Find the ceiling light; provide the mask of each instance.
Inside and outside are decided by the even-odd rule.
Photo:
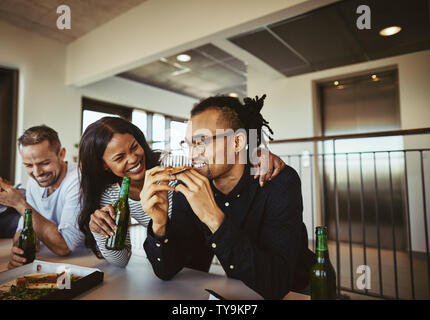
[[[390,36],[394,35],[398,33],[402,30],[402,28],[398,26],[391,26],[386,28],[385,28],[380,31],[379,34],[382,36]]]
[[[374,80],[375,82],[380,80],[379,76],[378,78],[377,75],[372,75],[371,77],[373,82]]]
[[[231,93],[229,93],[228,96],[236,98],[238,97],[238,94],[233,92]]]
[[[176,59],[181,62],[189,62],[191,60],[191,56],[186,54],[181,54],[177,56]]]
[[[176,76],[184,74],[189,72],[192,70],[189,68],[182,68],[182,69],[175,71],[171,73],[171,76]]]
[[[339,81],[334,81],[334,85],[336,86],[339,85]]]

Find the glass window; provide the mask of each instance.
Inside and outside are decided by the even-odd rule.
[[[91,123],[95,122],[100,119],[106,116],[120,117],[118,116],[120,115],[107,113],[93,111],[91,110],[85,110],[83,111],[82,126],[82,134],[84,133],[86,129]]]
[[[185,119],[175,118],[168,115],[159,114],[148,111],[118,105],[103,101],[99,101],[83,97],[82,102],[82,135],[90,124],[106,116],[121,117],[130,121],[140,129],[144,134],[148,143],[153,150],[164,150],[168,148],[176,153],[181,151],[179,143],[185,138],[186,124]]]
[[[132,123],[135,125],[144,133],[146,139],[147,137],[147,114],[145,111],[139,110],[133,110],[132,117]]]
[[[175,121],[171,121],[170,124],[170,148],[171,148],[173,152],[178,151],[180,154],[181,150],[180,145],[180,141],[184,139],[185,137],[186,131],[186,127],[187,123],[185,122]]]
[[[153,141],[152,146],[151,146],[153,150],[163,150],[165,147],[165,139],[166,141],[165,132],[165,118],[163,115],[155,114],[153,115],[152,140]]]

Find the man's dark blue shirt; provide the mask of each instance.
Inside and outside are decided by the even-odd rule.
[[[230,193],[225,195],[220,192],[211,184],[217,205],[225,214],[224,220],[216,232],[212,234],[208,227],[201,222],[192,210],[185,197],[180,193],[174,193],[172,214],[167,224],[165,237],[159,238],[155,237],[152,231],[152,220],[148,226],[148,234],[144,247],[156,275],[162,279],[169,280],[185,266],[207,272],[215,253],[228,277],[241,280],[249,287],[266,299],[281,299],[292,289],[301,290],[309,284],[310,269],[314,260],[314,255],[308,248],[307,232],[302,217],[303,208],[300,179],[295,170],[288,166],[262,188],[250,173],[250,168],[247,164],[240,180]]]

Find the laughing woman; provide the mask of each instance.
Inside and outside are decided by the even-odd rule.
[[[119,197],[121,177],[130,177],[129,201],[130,215],[142,225],[147,226],[150,219],[148,215],[143,212],[139,200],[139,194],[143,185],[146,169],[154,167],[158,164],[158,154],[152,151],[147,143],[144,134],[135,125],[124,119],[113,117],[105,117],[90,125],[85,131],[80,143],[79,152],[79,166],[81,170],[81,213],[79,219],[79,226],[85,237],[85,243],[99,258],[103,257],[110,262],[123,267],[128,263],[131,253],[130,237],[127,233],[126,248],[119,251],[111,251],[105,248],[106,239],[111,236],[115,227],[113,205]]]
[[[148,144],[142,131],[130,122],[121,118],[111,117],[105,117],[91,124],[85,131],[80,143],[79,152],[79,165],[81,172],[81,213],[79,217],[79,226],[85,237],[85,244],[100,258],[104,258],[109,262],[123,267],[127,265],[131,254],[131,244],[129,231],[127,235],[126,246],[123,250],[109,250],[105,248],[106,239],[111,236],[115,228],[113,204],[118,200],[122,178],[126,176],[130,178],[129,200],[130,216],[146,228],[151,218],[142,209],[140,202],[140,193],[144,183],[146,171],[158,165],[159,153],[152,151]],[[285,164],[282,160],[271,154],[269,164],[269,169],[263,180],[268,180],[279,173]],[[168,192],[168,199],[164,199],[163,205],[168,206],[168,213],[171,214],[172,196],[173,186],[169,184],[164,186]],[[159,180],[168,180],[169,176],[166,172],[165,176],[159,175]]]

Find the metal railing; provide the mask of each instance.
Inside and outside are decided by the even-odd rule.
[[[302,180],[302,189],[305,211],[303,215],[308,217],[308,233],[311,237],[318,224],[329,225],[329,239],[334,240],[328,251],[335,251],[335,255],[329,254],[333,258],[337,276],[338,295],[341,291],[388,299],[430,299],[430,265],[428,220],[427,215],[428,185],[430,178],[430,170],[426,170],[426,160],[430,152],[430,140],[424,140],[425,148],[389,148],[381,150],[339,152],[339,142],[345,145],[346,139],[360,139],[380,137],[401,137],[430,134],[430,127],[421,129],[388,131],[360,134],[277,140],[270,142],[286,149],[294,143],[310,143],[314,152],[302,153],[292,152],[279,154],[288,164],[295,168]],[[360,275],[354,272],[357,265],[370,266],[372,282],[363,288],[358,288],[357,281]],[[324,151],[329,144],[329,152]],[[311,248],[315,250],[314,241]],[[318,147],[317,142],[324,145]]]

